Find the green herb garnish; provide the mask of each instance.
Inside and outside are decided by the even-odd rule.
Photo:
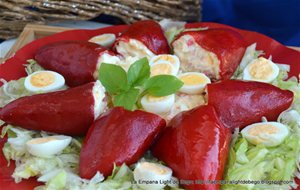
[[[99,70],[99,79],[105,88],[112,98],[113,106],[121,106],[129,110],[133,110],[137,102],[141,98],[139,97],[147,93],[152,96],[166,96],[174,93],[182,87],[183,83],[177,77],[170,75],[158,75],[150,78],[150,67],[147,58],[142,58],[131,65],[127,73],[121,66],[116,65],[112,64],[102,63]]]

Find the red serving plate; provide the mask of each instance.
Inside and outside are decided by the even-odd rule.
[[[121,25],[92,30],[72,30],[59,33],[33,41],[19,50],[15,55],[4,62],[4,64],[0,64],[0,78],[3,78],[8,81],[10,80],[17,79],[26,75],[23,64],[26,64],[26,60],[33,58],[35,53],[38,48],[51,42],[66,40],[82,40],[86,41],[94,36],[105,33],[111,33],[118,34],[127,29],[128,25]],[[194,23],[185,25],[188,28],[202,27],[217,28],[229,28],[239,32],[243,36],[249,46],[256,41],[258,50],[264,50],[266,59],[272,54],[273,62],[289,64],[291,67],[290,77],[293,76],[299,77],[300,69],[300,52],[289,48],[266,36],[256,32],[237,29],[226,25],[214,23],[204,23]],[[24,180],[20,183],[16,184],[11,177],[11,175],[14,169],[14,162],[7,168],[7,163],[3,155],[2,151],[0,151],[0,189],[19,190],[27,190],[32,189],[36,186],[40,185],[35,178]],[[2,149],[4,142],[5,144],[6,139],[0,139],[0,149]],[[300,179],[296,181],[300,184]],[[300,186],[299,188],[296,190],[300,190]]]

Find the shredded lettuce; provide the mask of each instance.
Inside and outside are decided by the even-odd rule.
[[[172,42],[178,34],[182,32],[184,29],[185,22],[174,21],[169,19],[163,19],[163,20],[159,22],[159,23],[163,29],[165,33],[165,35],[169,44],[173,43]]]
[[[230,150],[229,162],[225,176],[225,180],[231,181],[244,180],[249,180],[250,182],[246,184],[226,184],[221,187],[225,190],[232,189],[275,189],[275,188],[282,189],[289,189],[293,182],[295,174],[297,171],[297,164],[299,160],[300,150],[299,148],[300,144],[300,133],[299,126],[290,126],[291,135],[285,139],[285,141],[279,146],[270,148],[259,145],[256,146],[249,143],[241,135],[239,136],[236,144]],[[279,185],[275,184],[270,184],[266,188],[266,184],[259,184],[262,180],[269,181],[291,181],[291,183]]]
[[[23,65],[25,66],[25,70],[27,74],[28,75],[29,75],[37,71],[41,71],[44,70],[37,62],[37,61],[33,59],[29,59],[28,61],[27,59],[27,64]]]
[[[32,95],[32,93],[26,90],[24,85],[25,77],[24,77],[17,80],[12,80],[8,82],[3,79],[0,79],[0,80],[3,84],[0,88],[0,107],[2,107],[11,102],[21,97],[26,96]]]
[[[159,23],[163,29],[168,42],[170,44],[173,42],[177,35],[181,33],[181,32],[192,31],[197,31],[206,30],[209,28],[207,27],[190,28],[186,29],[185,26],[186,22],[178,21],[173,21],[169,19],[164,19]]]
[[[249,143],[244,139],[240,133],[236,132],[232,141],[229,157],[224,178],[227,182],[231,182],[239,180],[246,181],[246,185],[240,182],[236,184],[228,183],[222,186],[222,190],[233,190],[238,189],[253,190],[277,189],[284,190],[298,187],[294,180],[294,177],[300,177],[298,170],[299,169],[300,155],[300,104],[300,88],[298,80],[294,77],[286,80],[287,76],[288,68],[283,65],[279,75],[275,81],[273,81],[273,85],[277,86],[280,88],[290,90],[294,92],[294,100],[289,110],[282,112],[279,117],[278,121],[288,126],[290,132],[288,137],[284,141],[283,143],[275,147],[265,147],[261,145],[256,146]],[[283,182],[280,185],[279,182]]]
[[[294,109],[300,113],[300,84],[297,78],[296,77],[292,77],[287,80],[288,75],[287,71],[280,71],[279,75],[276,79],[272,84],[280,88],[285,90],[289,90],[293,92],[294,94],[294,100],[292,105],[292,109]]]
[[[179,28],[179,29],[174,27],[172,28],[171,28],[165,31],[165,35],[169,44],[171,44],[178,34],[182,32],[184,30],[183,28]]]
[[[209,28],[207,27],[191,28],[185,29],[184,27],[180,28],[174,27],[172,27],[170,28],[165,31],[165,35],[169,44],[171,44],[173,42],[177,35],[181,33],[181,32],[194,31],[199,31],[206,30]]]
[[[0,107],[2,107],[11,102],[21,97],[32,95],[33,93],[27,90],[24,85],[25,77],[23,77],[17,80],[12,80],[8,82],[6,80],[2,79],[0,79],[0,80],[3,84],[0,88]],[[36,71],[40,71],[44,69],[42,67],[38,65],[36,61],[32,59],[31,59],[27,61],[29,63],[23,66],[25,66],[25,70],[28,75]]]
[[[67,178],[67,174],[66,171],[63,170],[61,171],[55,176],[49,180],[45,188],[45,189],[49,189],[49,190],[53,189],[58,190],[64,190],[64,188],[66,185]]]
[[[159,22],[159,23],[161,27],[164,31],[166,31],[171,28],[184,28],[185,24],[187,23],[183,21],[176,21],[169,19],[164,19]]]
[[[12,80],[8,82],[5,80],[0,78],[0,80],[3,84],[0,88],[0,108],[5,106],[7,104],[19,98],[26,96],[28,96],[39,93],[43,93],[44,92],[39,92],[35,93],[31,92],[26,89],[24,84],[25,80],[26,77],[23,77],[17,80]],[[44,70],[35,60],[31,59],[26,61],[29,63],[24,65],[26,70],[27,75],[29,75],[37,71],[41,71]],[[63,87],[58,90],[61,90],[69,88],[65,84]],[[2,123],[0,119],[0,124]]]
[[[24,130],[20,128],[16,128],[10,125],[6,125],[8,126],[3,127],[1,135],[1,139],[2,138],[7,134],[8,138],[7,142],[4,146],[3,149],[3,153],[5,157],[9,164],[10,159],[11,160],[16,160],[16,161],[23,157],[26,153],[26,149],[25,144],[28,140],[32,139],[32,135],[33,137],[35,133],[32,131],[28,130]]]
[[[142,190],[134,183],[133,172],[136,165],[128,166],[124,164],[120,166],[115,165],[111,176],[108,176],[105,180],[101,173],[97,172],[93,178],[89,180],[85,179],[79,177],[79,156],[83,138],[73,138],[69,146],[67,147],[59,154],[49,158],[43,158],[34,156],[27,152],[25,144],[29,139],[40,137],[45,137],[53,134],[50,133],[33,131],[20,128],[8,125],[2,128],[1,138],[7,135],[8,139],[2,150],[7,160],[15,160],[16,167],[12,175],[16,183],[31,177],[38,177],[38,181],[46,183],[44,185],[36,187],[36,190],[50,190],[54,189],[57,190],[61,189],[72,190],[83,189],[88,190],[92,190],[96,189],[101,190],[113,189],[124,190]],[[145,161],[145,160],[153,162],[160,163],[157,159],[152,156],[148,151],[144,158],[139,161]],[[177,184],[171,184],[164,189],[175,190],[180,190]],[[177,180],[174,176],[172,180]]]

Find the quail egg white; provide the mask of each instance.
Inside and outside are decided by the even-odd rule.
[[[171,111],[170,110],[175,102],[175,94],[172,94],[172,95],[160,97],[156,97],[148,95],[143,96],[141,100],[141,104],[145,111],[157,114],[165,113],[169,111]]]
[[[160,164],[153,163],[149,162],[142,162],[138,163],[133,173],[134,174],[134,178],[137,183],[138,186],[144,190],[159,190],[163,189],[166,185],[165,181],[166,182],[170,181],[172,176],[172,170],[169,168]]]
[[[243,72],[243,78],[244,80],[248,80],[262,82],[269,83],[271,82],[278,76],[279,72],[279,67],[274,63],[270,60],[262,57],[257,58],[259,59],[255,59],[249,63],[246,67]]]
[[[150,70],[151,76],[162,75],[172,75],[176,76],[177,72],[174,67],[173,67],[171,63],[163,61],[159,61],[161,62],[157,62],[151,65],[150,66]]]
[[[211,83],[210,79],[204,74],[203,73],[195,72],[189,72],[185,73],[178,75],[178,77],[184,84],[179,91],[183,93],[190,94],[198,94],[203,93],[207,84]]]
[[[28,91],[33,92],[45,92],[54,91],[59,89],[63,87],[65,83],[65,80],[63,76],[56,72],[52,71],[39,71],[35,72],[26,77],[24,84],[25,87]]]
[[[281,123],[277,122],[262,122],[258,123],[252,124],[244,128],[241,132],[242,136],[247,139],[247,141],[255,145],[262,144],[266,146],[267,147],[273,147],[278,145],[281,144],[288,135],[289,134],[289,130],[287,126]]]
[[[34,138],[26,142],[26,148],[29,153],[35,156],[40,157],[50,157],[54,155],[59,153],[69,145],[72,139],[71,137],[62,135],[53,135],[55,136],[50,136],[38,138]]]
[[[175,55],[167,54],[160,54],[162,55],[157,55],[151,58],[149,62],[150,66],[155,65],[159,63],[166,63],[164,62],[171,63],[169,64],[173,67],[172,71],[173,75],[176,75],[177,74],[179,70],[180,64],[179,58]]]

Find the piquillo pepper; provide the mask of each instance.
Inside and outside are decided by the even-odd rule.
[[[39,48],[35,56],[35,60],[44,68],[50,70],[55,71],[63,75],[66,80],[66,83],[70,86],[78,86],[86,83],[95,81],[97,77],[98,68],[101,63],[97,62],[99,61],[102,55],[106,54],[111,55],[115,55],[113,52],[97,44],[89,42],[81,41],[62,41],[48,44]]]
[[[139,21],[132,24],[129,27],[122,35],[117,38],[113,46],[115,46],[113,48],[119,53],[124,56],[128,54],[128,55],[133,56],[137,56],[137,54],[145,50],[141,49],[141,46],[129,41],[132,40],[132,39],[142,43],[145,46],[154,54],[156,55],[161,54],[167,54],[170,52],[168,43],[166,38],[165,38],[163,30],[157,22],[150,20],[145,20],[143,21]],[[125,45],[120,43],[123,42],[126,44],[132,43],[127,47],[131,49],[125,49],[125,47],[121,47],[121,46]],[[145,55],[143,54],[139,56],[143,57]],[[147,52],[143,53],[147,54]]]
[[[133,111],[129,111],[119,107],[115,107],[105,115],[96,120],[89,130],[82,147],[80,154],[80,176],[84,178],[90,178],[94,176],[98,170],[100,172],[105,176],[110,175],[113,169],[114,164],[119,165],[125,163],[128,165],[132,164],[138,161],[142,156],[146,152],[157,136],[165,126],[165,121],[157,115],[139,110]]]
[[[97,82],[92,82],[81,86],[72,88],[62,91],[53,92],[44,94],[39,94],[20,98],[8,104],[2,108],[0,108],[0,119],[9,124],[32,130],[39,130],[70,135],[84,135],[95,119],[101,112],[104,104],[104,88]]]
[[[246,46],[245,42],[240,34],[232,30],[223,28],[219,28],[215,29],[211,29],[194,31],[189,31],[183,32],[177,36],[175,40],[171,43],[175,54],[179,57],[183,71],[197,71],[202,72],[208,75],[211,79],[218,80],[229,79],[233,74],[237,68],[244,54]]]
[[[215,110],[212,106],[206,105],[205,106],[201,106],[186,112],[182,112],[173,118],[168,127],[166,127],[161,136],[155,144],[152,149],[154,156],[163,161],[173,170],[175,176],[179,178],[179,182],[188,190],[218,190],[220,186],[215,180],[222,180],[223,171],[225,167],[231,135],[230,129],[224,127],[219,119]]]
[[[262,117],[266,117],[269,121],[275,121],[281,112],[289,108],[293,100],[293,93],[287,90],[283,90],[270,84],[259,82],[250,82],[235,80],[228,80],[220,82],[207,85],[208,100],[208,104],[214,106],[221,120],[227,128],[242,128],[253,123],[262,121]]]

